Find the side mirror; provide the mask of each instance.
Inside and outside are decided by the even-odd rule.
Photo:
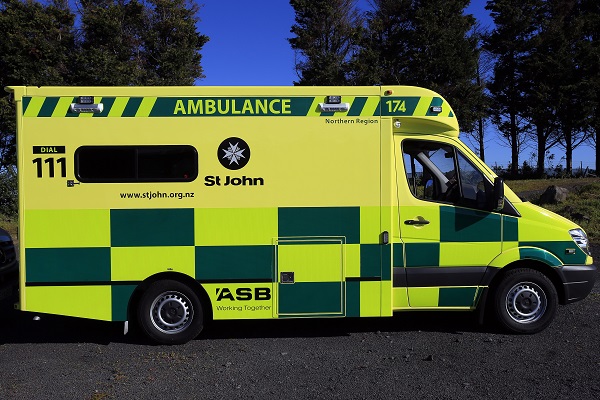
[[[494,211],[501,211],[504,207],[504,183],[502,178],[496,177],[494,181],[493,202]]]

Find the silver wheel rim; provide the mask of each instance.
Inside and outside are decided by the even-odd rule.
[[[531,323],[537,321],[544,315],[547,305],[547,299],[545,294],[539,285],[531,282],[521,282],[514,285],[508,292],[506,298],[506,310],[509,316],[515,321],[522,324]]]
[[[194,313],[192,304],[188,298],[180,292],[172,291],[167,291],[156,297],[151,306],[150,311],[150,318],[154,326],[160,331],[167,334],[174,334],[179,333],[188,328],[192,321]]]

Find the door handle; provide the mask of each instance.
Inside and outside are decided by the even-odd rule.
[[[406,220],[403,222],[407,225],[426,225],[430,223],[428,220],[422,219],[417,219],[413,220]]]

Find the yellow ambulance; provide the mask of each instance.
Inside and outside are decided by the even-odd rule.
[[[208,320],[322,317],[384,317],[403,310],[491,310],[502,327],[514,332],[533,333],[548,327],[559,305],[583,299],[592,289],[596,275],[585,232],[573,222],[520,199],[458,139],[459,126],[451,106],[437,93],[418,87],[388,86],[380,87],[8,87],[16,103],[20,208],[20,310],[110,321],[133,321],[149,338],[161,343],[183,343],[196,337]]]

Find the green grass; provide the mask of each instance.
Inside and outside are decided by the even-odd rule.
[[[548,187],[553,185],[568,188],[576,186],[582,186],[600,182],[600,178],[579,178],[577,179],[547,179],[525,180],[507,180],[506,184],[516,193],[539,190],[543,191]]]
[[[2,228],[9,232],[14,241],[15,240],[17,239],[18,227],[18,219],[15,217],[8,217],[2,214],[0,214],[0,228]]]
[[[600,180],[597,178],[588,178],[584,179],[563,179],[510,181],[506,183],[518,194],[526,192],[538,191],[543,192],[548,186],[555,185],[568,189],[569,193],[565,202],[557,204],[541,204],[536,200],[540,195],[528,197],[533,199],[532,202],[538,204],[547,209],[574,221],[582,227],[586,232],[591,242],[600,243]],[[577,213],[587,217],[576,221]]]

